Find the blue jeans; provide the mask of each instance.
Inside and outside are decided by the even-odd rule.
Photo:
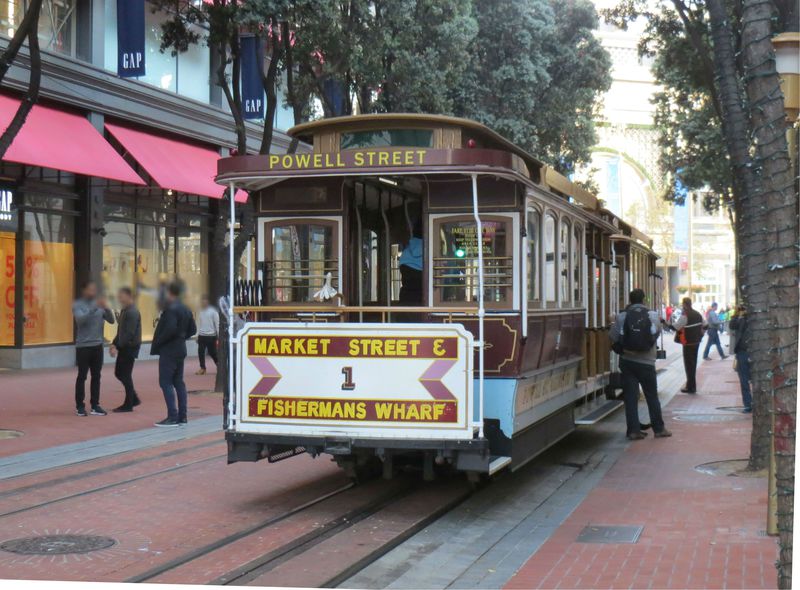
[[[176,357],[162,354],[159,358],[159,384],[162,390],[167,408],[168,414],[168,418],[175,421],[187,419],[187,392],[183,377],[184,367],[184,357]],[[177,409],[176,406],[176,393],[177,395]]]
[[[718,329],[710,328],[707,333],[707,343],[703,355],[703,359],[709,358],[709,353],[711,349],[712,345],[715,345],[719,354],[721,358],[725,357],[721,344]]]
[[[744,407],[748,409],[752,407],[752,401],[750,381],[751,375],[749,357],[747,352],[736,352],[737,370],[740,382],[742,399]]]

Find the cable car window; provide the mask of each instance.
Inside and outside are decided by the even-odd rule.
[[[476,223],[470,218],[462,218],[457,220],[446,220],[437,224],[435,255],[433,259],[433,284],[436,303],[449,303],[476,302],[478,297],[478,244]],[[483,218],[482,223],[482,237],[480,241],[484,262],[484,300],[487,305],[509,301],[513,284],[513,263],[511,253],[512,241],[509,231],[510,220],[494,218]]]
[[[571,234],[570,224],[568,220],[562,219],[560,227],[559,246],[559,253],[560,263],[559,267],[560,287],[560,298],[563,305],[569,306],[571,301],[570,261],[569,250]]]
[[[335,222],[290,220],[274,222],[267,232],[266,283],[270,303],[305,303],[316,302],[314,296],[325,284],[327,272],[331,274],[331,286],[338,290],[338,260],[336,256]]]
[[[581,226],[576,225],[573,232],[572,253],[573,282],[574,300],[575,305],[578,306],[582,304],[582,272],[583,252],[582,245],[583,231]]]
[[[529,210],[528,215],[527,229],[528,261],[527,275],[528,289],[528,301],[540,301],[540,280],[539,275],[541,239],[540,241],[541,223],[541,214],[535,210]]]
[[[433,130],[407,129],[390,129],[388,130],[374,130],[345,133],[341,134],[340,149],[355,149],[379,147],[419,147],[428,148],[433,147]]]
[[[545,215],[544,232],[545,266],[544,270],[545,284],[545,299],[548,303],[556,301],[556,256],[555,251],[556,237],[555,233],[556,223],[555,216],[551,214]]]

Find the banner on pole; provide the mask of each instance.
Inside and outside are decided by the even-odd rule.
[[[117,0],[117,25],[118,47],[118,75],[125,78],[130,77],[139,77],[145,75],[145,0]]]
[[[256,35],[241,35],[240,40],[241,62],[241,89],[243,116],[245,120],[263,119],[265,115],[265,108],[264,89],[262,81],[263,63],[262,42]]]

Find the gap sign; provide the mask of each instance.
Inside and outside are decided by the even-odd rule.
[[[145,75],[145,12],[144,0],[117,0],[118,67],[118,76],[123,77],[139,77]]]

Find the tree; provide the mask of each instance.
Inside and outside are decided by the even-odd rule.
[[[755,384],[753,438],[751,442],[751,467],[763,466],[766,455],[765,434],[769,432],[770,414],[774,414],[778,491],[778,523],[781,549],[778,564],[778,584],[782,589],[791,585],[794,450],[796,423],[798,274],[798,201],[788,156],[783,98],[770,39],[774,32],[786,29],[797,30],[797,10],[786,3],[767,0],[712,0],[689,2],[673,0],[659,4],[660,11],[647,14],[649,30],[665,35],[666,22],[691,50],[690,59],[706,79],[704,99],[687,106],[695,112],[681,120],[697,122],[697,113],[710,105],[721,123],[722,139],[730,171],[730,181],[739,259],[739,289],[749,309],[751,328],[748,344]],[[645,14],[641,2],[628,0],[615,11],[617,15]],[[683,138],[702,137],[685,124],[689,131]],[[674,79],[666,78],[668,84],[679,86]]]
[[[610,58],[592,33],[599,23],[593,4],[585,0],[559,2],[555,0],[499,0],[495,2],[475,2],[479,31],[468,56],[469,67],[457,92],[455,113],[482,122],[564,173],[570,174],[577,163],[587,162],[596,139],[593,122],[598,99],[610,86]]]
[[[41,57],[38,38],[38,24],[42,0],[33,0],[29,5],[21,22],[14,35],[0,57],[0,84],[1,84],[27,37],[30,62],[28,88],[14,116],[8,126],[0,136],[0,159],[4,156],[16,136],[21,129],[34,105],[38,100],[41,76]]]

